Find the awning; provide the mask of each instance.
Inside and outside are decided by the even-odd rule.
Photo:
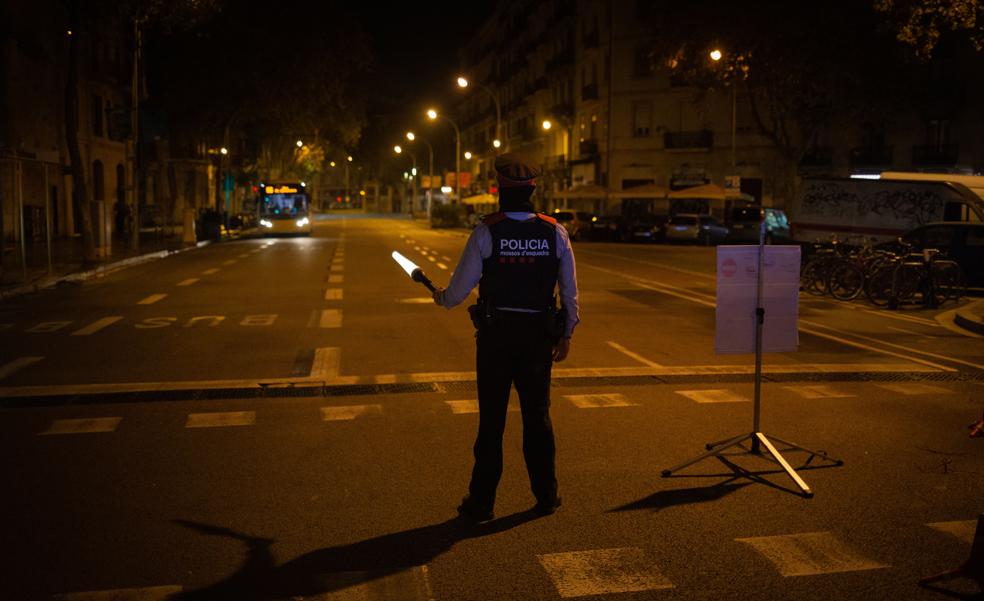
[[[466,197],[462,199],[462,204],[475,205],[494,204],[498,202],[496,196],[486,193],[483,194]]]
[[[668,198],[675,199],[701,199],[714,200],[739,199],[754,200],[754,198],[737,190],[727,190],[723,187],[712,184],[701,185],[669,192]]]
[[[647,198],[662,199],[667,197],[668,190],[653,183],[650,183],[611,193],[611,198]]]
[[[556,193],[554,197],[566,199],[604,199],[608,197],[609,191],[603,187],[595,185],[585,185],[581,186],[576,186],[566,190],[562,190]]]

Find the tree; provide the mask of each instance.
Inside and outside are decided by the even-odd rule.
[[[896,30],[896,39],[910,47],[919,59],[928,60],[939,43],[946,35],[964,35],[977,51],[984,50],[984,3],[979,0],[874,0],[874,8],[887,17]]]

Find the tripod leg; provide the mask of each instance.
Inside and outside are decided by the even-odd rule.
[[[831,457],[824,452],[811,450],[796,444],[778,438],[770,435],[770,439],[773,441],[804,452],[808,453],[812,456],[815,456],[831,462],[837,465],[843,465],[843,461]]]
[[[668,477],[674,472],[696,463],[706,458],[720,454],[723,451],[737,445],[753,436],[753,434],[743,434],[743,435],[721,442],[719,445],[683,463],[661,472],[662,477]]]
[[[795,470],[791,467],[763,433],[759,432],[754,434],[756,438],[769,452],[779,463],[786,472],[807,497],[813,497],[813,492],[809,487],[799,476]]]

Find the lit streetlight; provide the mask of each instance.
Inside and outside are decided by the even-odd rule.
[[[303,141],[301,140],[297,140],[296,142],[296,146],[299,148],[301,148],[303,145]]]
[[[722,51],[718,49],[715,49],[710,52],[710,58],[716,62],[720,60],[723,56],[723,55]]]
[[[469,161],[472,157],[473,156],[471,152],[470,151],[466,151],[464,154],[464,158]]]
[[[542,125],[542,127],[545,131],[549,131],[552,127],[552,122],[549,120],[543,120]]]
[[[220,147],[220,152],[222,155],[226,155],[228,154],[228,150],[226,147],[222,147],[221,149]]]
[[[495,148],[499,148],[502,144],[501,137],[501,109],[497,94],[492,90],[486,86],[481,84],[476,85],[490,95],[493,101],[496,111],[496,121],[495,138],[492,143]],[[464,89],[469,86],[469,82],[464,76],[459,76],[457,79],[457,84],[460,88]]]
[[[460,202],[460,178],[461,170],[460,166],[461,150],[461,138],[459,126],[453,120],[446,116],[440,114],[434,109],[428,109],[426,113],[429,119],[433,121],[439,118],[443,119],[450,123],[454,129],[456,138],[455,163],[456,170],[455,175],[455,197],[454,202]]]

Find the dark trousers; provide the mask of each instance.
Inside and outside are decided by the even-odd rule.
[[[519,397],[523,423],[523,452],[533,494],[539,500],[549,503],[557,494],[555,471],[555,444],[549,411],[552,358],[552,342],[542,315],[500,312],[494,324],[482,327],[477,336],[477,371],[480,424],[474,448],[475,461],[469,489],[472,500],[492,507],[503,467],[502,441],[511,386],[515,385]]]

